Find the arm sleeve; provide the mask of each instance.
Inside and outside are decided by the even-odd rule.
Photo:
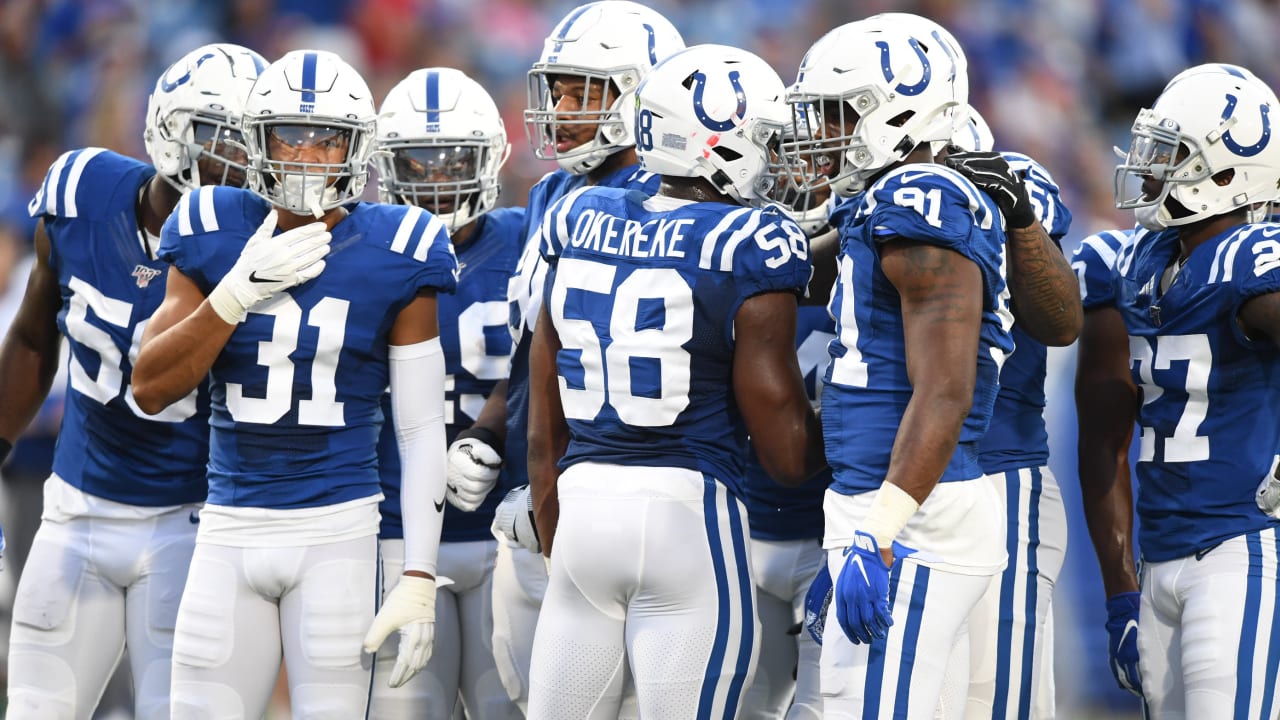
[[[389,347],[391,403],[397,442],[401,460],[401,498],[405,547],[404,570],[423,571],[435,576],[443,520],[446,456],[444,410],[445,361],[439,337],[415,344]]]

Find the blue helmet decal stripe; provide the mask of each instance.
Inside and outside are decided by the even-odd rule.
[[[426,79],[426,119],[429,131],[434,126],[438,126],[440,119],[440,113],[439,84],[440,76],[439,72],[433,70],[427,72]]]
[[[729,71],[728,79],[736,95],[737,105],[734,112],[728,119],[720,121],[712,119],[706,112],[703,106],[703,97],[707,79],[706,75],[701,72],[695,72],[693,76],[693,100],[695,115],[702,124],[709,129],[716,132],[725,132],[735,127],[735,120],[740,121],[745,117],[747,106],[746,94],[739,80],[741,74],[737,71]]]
[[[302,80],[302,94],[301,101],[304,103],[316,103],[315,91],[318,57],[316,53],[310,52],[305,54],[303,59]]]
[[[647,31],[648,39],[648,53],[650,64],[655,66],[658,62],[658,59],[656,55],[656,34],[654,29],[650,24],[646,23],[641,26]]]
[[[1270,139],[1269,104],[1259,104],[1259,110],[1261,115],[1262,129],[1261,137],[1256,143],[1246,146],[1240,144],[1232,137],[1230,129],[1223,133],[1222,142],[1232,153],[1244,157],[1251,157],[1257,155],[1268,145]],[[1238,98],[1233,94],[1226,95],[1227,104],[1221,116],[1224,121],[1231,118],[1238,102]]]
[[[583,5],[570,14],[562,23],[555,36],[557,40],[554,51],[558,53],[562,50],[563,42],[574,22],[589,9],[595,5],[595,3],[591,3]]]

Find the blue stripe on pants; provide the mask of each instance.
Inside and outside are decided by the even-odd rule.
[[[908,715],[912,670],[914,666],[925,604],[928,592],[930,569],[920,564],[916,570],[904,633],[897,686],[894,701],[894,720],[906,720]]]
[[[1261,541],[1259,533],[1252,533],[1245,537],[1249,558],[1247,585],[1245,602],[1237,661],[1237,676],[1236,699],[1234,713],[1234,718],[1247,718],[1251,696],[1252,682],[1240,682],[1241,678],[1251,679],[1255,639],[1258,626],[1258,618],[1261,595]]]
[[[740,702],[742,690],[750,668],[751,653],[754,641],[754,624],[755,612],[752,601],[751,576],[743,570],[747,565],[746,534],[744,530],[740,513],[731,497],[728,511],[735,556],[738,563],[738,584],[742,621],[741,626],[742,630],[734,676],[731,682],[726,700],[724,720],[733,720]],[[726,617],[720,622],[727,627],[730,620]]]
[[[864,685],[864,706],[863,717],[873,720],[878,717],[885,662],[887,638],[874,641],[871,645],[867,662],[866,675]],[[890,574],[889,603],[891,611],[896,602],[896,598],[902,571],[903,563],[895,563]]]
[[[727,571],[724,560],[723,549],[720,541],[717,514],[717,481],[704,474],[704,490],[703,499],[704,521],[712,560],[718,600],[717,611],[718,620],[711,655],[706,668],[696,716],[700,720],[710,718],[727,646],[729,627],[729,605]]]

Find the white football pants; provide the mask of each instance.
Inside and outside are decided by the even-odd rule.
[[[36,534],[16,593],[8,663],[8,718],[15,720],[80,720],[90,718],[127,644],[133,681],[135,717],[141,720],[166,720],[170,717],[169,688],[175,621],[196,538],[198,505],[178,507],[151,517],[130,519],[97,517],[49,518],[48,511]]]
[[[247,548],[197,543],[180,609],[174,646],[172,686],[174,717],[184,720],[255,720],[265,714],[283,655],[287,668],[292,713],[295,720],[348,720],[366,716],[373,659],[361,647],[378,603],[377,539],[373,534],[349,540],[311,546]]]
[[[822,720],[822,707],[819,686],[819,661],[821,648],[802,627],[798,635],[789,633],[804,617],[805,595],[827,556],[818,538],[786,541],[751,540],[751,557],[757,595],[757,612],[761,627],[759,660],[754,680],[745,693],[740,717],[744,720]]]
[[[536,633],[530,679],[529,720],[608,720],[619,715],[627,664],[633,672],[641,718],[736,718],[743,692],[754,674],[759,632],[751,573],[745,509],[720,482],[699,472],[681,469],[579,463],[566,470],[559,480],[560,515],[548,587]]]

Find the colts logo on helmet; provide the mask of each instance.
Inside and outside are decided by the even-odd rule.
[[[931,63],[917,40],[913,37],[909,39],[909,44],[918,57],[923,67],[921,80],[909,86],[904,83],[898,83],[894,90],[910,97],[918,95],[926,89],[931,79],[932,70]],[[875,44],[880,50],[881,69],[886,82],[893,82],[895,79],[890,60],[890,49],[888,43],[878,40]]]
[[[1262,129],[1261,136],[1257,142],[1248,146],[1242,146],[1232,137],[1230,129],[1222,134],[1222,142],[1232,153],[1244,157],[1251,157],[1257,155],[1268,145],[1270,137],[1269,105],[1262,103],[1259,107],[1261,117]],[[1234,95],[1226,95],[1227,104],[1220,118],[1225,122],[1231,118],[1238,102],[1238,98]]]
[[[189,67],[186,73],[171,83],[166,78],[162,77],[160,83],[162,92],[168,93],[173,91],[190,80],[192,71]],[[197,68],[206,60],[214,57],[213,53],[206,53],[196,60],[195,67]]]
[[[747,107],[745,92],[739,80],[741,74],[737,71],[729,71],[728,79],[735,93],[737,104],[735,111],[728,119],[721,121],[715,120],[708,116],[703,107],[703,97],[707,79],[706,74],[696,71],[693,75],[693,102],[695,114],[699,121],[710,130],[717,132],[725,132],[734,128],[736,123],[741,121],[745,116]]]

